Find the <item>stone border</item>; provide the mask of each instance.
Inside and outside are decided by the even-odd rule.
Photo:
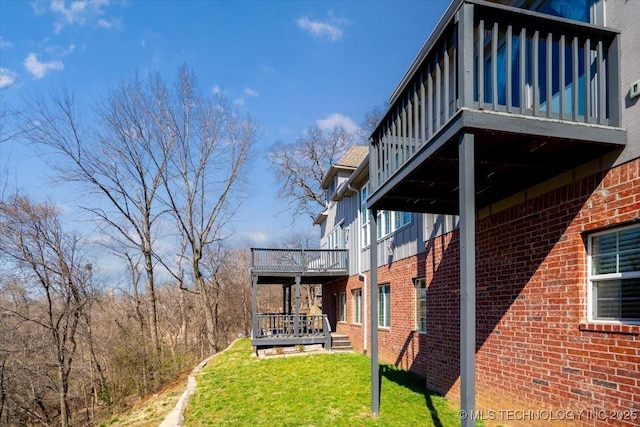
[[[242,339],[242,337],[235,340],[226,348],[222,351],[206,358],[192,370],[187,379],[187,385],[186,389],[181,396],[173,410],[168,414],[159,426],[160,427],[180,427],[184,425],[184,411],[189,400],[195,391],[196,387],[196,377],[200,372],[212,359],[221,354],[222,354],[232,347],[238,340]]]

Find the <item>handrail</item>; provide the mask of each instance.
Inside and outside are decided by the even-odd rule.
[[[480,0],[463,0],[455,11],[450,10],[423,48],[392,97],[392,103],[371,136],[370,177],[372,194],[432,139],[436,137],[462,109],[473,109],[540,118],[613,127],[620,126],[620,45],[618,31],[607,28]]]
[[[251,258],[253,271],[286,272],[297,272],[301,273],[310,272],[322,272],[347,271],[347,250],[299,249],[281,249],[259,248],[251,248],[252,257]]]
[[[254,327],[253,339],[270,338],[287,338],[309,336],[330,336],[330,329],[328,319],[326,314],[298,314],[296,320],[296,315],[282,314],[257,314],[256,319],[257,324]]]

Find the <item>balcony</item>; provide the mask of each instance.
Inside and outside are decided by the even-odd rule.
[[[371,137],[370,163],[372,192],[368,202],[370,208],[402,211],[459,214],[459,170],[458,143],[462,135],[473,135],[475,151],[475,205],[480,209],[624,147],[626,143],[626,131],[620,128],[621,101],[619,33],[615,30],[480,0],[456,0],[441,20],[391,97],[391,105]]]
[[[320,285],[339,278],[348,276],[347,250],[280,249],[251,248],[252,294],[252,313],[253,317],[252,338],[252,345],[256,347],[305,345],[322,344],[326,349],[331,349],[331,327],[326,314],[301,313],[301,284]],[[282,285],[282,313],[258,313],[258,289],[259,285]]]
[[[334,278],[347,275],[347,250],[284,249],[273,249],[251,248],[251,261],[252,275],[259,277],[259,284],[277,284],[288,278],[301,277],[301,283],[318,284]]]

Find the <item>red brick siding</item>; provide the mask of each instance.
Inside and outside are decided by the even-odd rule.
[[[575,410],[634,411],[639,419],[625,422],[607,417],[597,420],[584,414],[581,420],[574,420],[575,425],[624,426],[640,425],[640,326],[617,326],[587,323],[586,232],[640,220],[640,159],[610,170],[603,176],[592,176],[477,221],[477,337],[476,376],[478,408],[497,410]],[[391,327],[379,330],[379,355],[381,360],[425,376],[427,387],[457,400],[459,393],[459,251],[458,233],[454,232],[431,241],[426,252],[379,268],[379,284],[391,284]],[[362,325],[352,325],[351,289],[363,287],[363,281],[355,276],[346,281],[337,281],[325,287],[325,295],[347,289],[347,322],[337,324],[337,332],[349,334],[355,350],[363,351]],[[426,276],[428,305],[427,334],[414,332],[414,291],[412,278]],[[540,421],[497,419],[503,425],[539,425]],[[368,308],[369,294],[363,295]]]

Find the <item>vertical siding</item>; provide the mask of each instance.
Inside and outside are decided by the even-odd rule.
[[[621,30],[621,50],[622,54],[621,67],[621,92],[624,98],[620,100],[622,109],[622,127],[626,129],[628,137],[627,146],[616,162],[618,164],[640,157],[640,108],[640,96],[632,100],[629,95],[631,84],[636,81],[640,80],[640,41],[638,37],[638,30],[640,26],[640,2],[635,0],[623,1],[618,0],[614,1],[610,0],[605,2],[606,26]]]
[[[459,220],[458,216],[435,214],[423,214],[423,222],[424,226],[423,231],[425,237],[425,241],[430,241],[437,237],[450,232],[457,228]]]

